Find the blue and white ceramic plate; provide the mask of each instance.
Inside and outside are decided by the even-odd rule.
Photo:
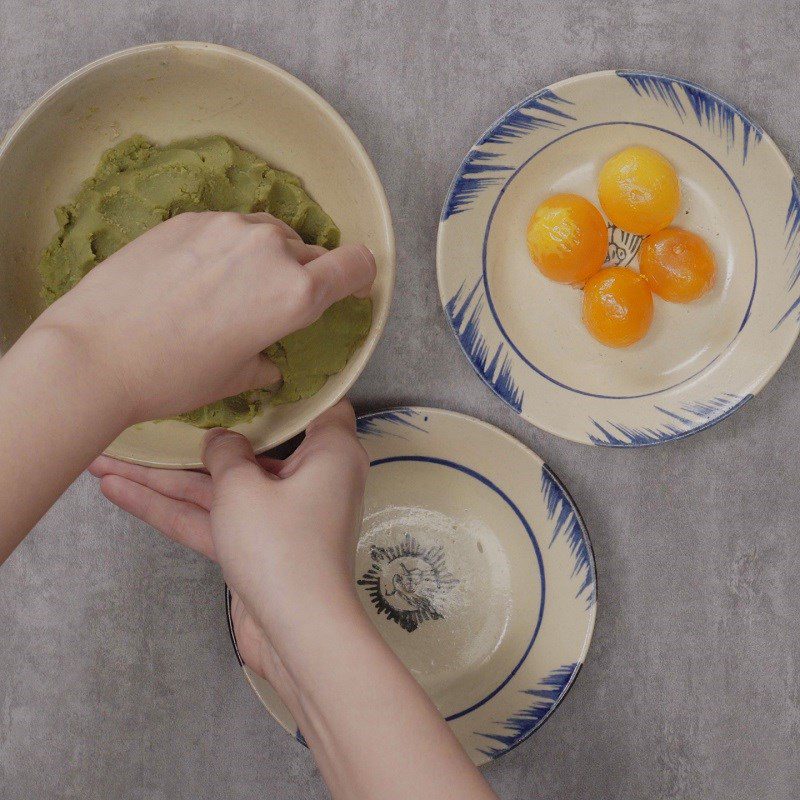
[[[586,657],[596,614],[595,566],[590,543],[580,515],[564,486],[540,458],[507,434],[477,420],[448,411],[419,408],[400,408],[359,418],[359,434],[371,460],[365,500],[365,517],[356,555],[355,588],[377,628],[436,703],[474,762],[480,765],[509,751],[529,736],[552,713],[570,687]],[[270,685],[245,669],[248,679],[271,714],[302,742],[302,736]]]
[[[437,261],[440,296],[453,329],[474,368],[493,391],[527,420],[552,433],[583,443],[623,447],[652,445],[687,436],[726,418],[762,388],[784,360],[797,337],[800,318],[800,188],[788,164],[768,135],[734,106],[713,93],[684,80],[641,72],[605,71],[568,79],[532,95],[499,119],[471,149],[455,177],[442,212],[438,238]],[[685,306],[657,300],[653,325],[646,338],[627,350],[606,349],[589,336],[580,319],[581,292],[546,280],[531,264],[524,238],[528,219],[540,202],[555,192],[577,192],[596,203],[598,170],[610,155],[632,144],[648,145],[661,152],[677,167],[684,199],[674,224],[700,233],[713,248],[719,265],[715,290],[699,301]],[[636,266],[640,238],[609,226],[609,263]]]

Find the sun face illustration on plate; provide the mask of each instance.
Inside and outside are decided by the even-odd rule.
[[[424,621],[443,619],[443,602],[450,591],[459,581],[447,570],[444,548],[440,545],[424,547],[410,534],[406,533],[398,544],[383,547],[373,546],[370,552],[372,565],[356,583],[364,587],[378,613],[396,622],[409,633],[417,629]]]

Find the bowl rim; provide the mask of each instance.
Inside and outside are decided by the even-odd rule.
[[[367,151],[350,126],[336,109],[317,92],[299,78],[263,58],[233,47],[216,43],[191,40],[169,40],[130,47],[104,55],[69,73],[42,94],[23,110],[0,141],[0,161],[14,141],[27,128],[55,97],[90,73],[100,70],[112,62],[128,59],[149,52],[176,50],[187,52],[215,52],[228,58],[252,64],[304,96],[315,105],[344,138],[356,157],[354,166],[364,172],[376,195],[386,244],[386,258],[381,268],[386,278],[386,301],[373,318],[371,328],[365,340],[346,365],[345,370],[352,364],[352,373],[324,405],[306,423],[293,423],[278,435],[270,435],[253,449],[260,453],[278,446],[302,432],[311,421],[345,397],[362,373],[373,354],[383,334],[391,309],[396,280],[396,242],[389,203],[380,177]],[[119,460],[160,468],[199,468],[204,465],[198,459],[164,458],[159,459],[135,458],[116,452],[113,443],[104,452]],[[0,356],[5,351],[0,343]]]
[[[738,106],[717,93],[693,81],[665,72],[625,68],[611,68],[572,75],[545,85],[530,93],[501,114],[476,138],[459,164],[445,194],[437,230],[436,261],[437,280],[441,303],[446,312],[447,299],[445,295],[443,277],[447,268],[444,239],[444,230],[449,217],[447,213],[449,202],[473,154],[497,128],[529,102],[549,91],[556,91],[578,84],[611,77],[640,76],[677,83],[712,98],[748,124],[759,135],[759,142],[765,146],[783,167],[788,180],[797,182],[794,172],[786,157],[768,132],[747,113]],[[680,440],[701,432],[728,418],[763,389],[785,362],[800,334],[800,325],[796,326],[790,340],[778,352],[778,356],[770,361],[767,369],[760,371],[757,377],[748,383],[747,392],[736,395],[736,401],[727,410],[710,420],[699,422],[686,430],[659,440],[616,443],[588,440],[584,435],[546,422],[514,406],[482,373],[465,347],[450,315],[445,313],[449,327],[455,336],[460,348],[479,377],[488,388],[528,423],[555,436],[587,446],[620,447],[648,447]]]

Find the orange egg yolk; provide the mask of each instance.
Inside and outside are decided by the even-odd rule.
[[[639,235],[649,235],[669,225],[677,213],[680,202],[680,188],[677,175],[671,163],[655,150],[642,146],[633,146],[625,149],[610,158],[602,167],[599,178],[598,195],[603,210],[614,225],[626,231]]]
[[[707,243],[698,235],[679,228],[667,228],[645,239],[639,252],[641,273],[647,280],[654,292],[668,301],[686,303],[698,299],[712,288],[715,280],[716,267],[714,255]]]
[[[572,194],[559,194],[546,199],[535,211],[530,219],[527,230],[527,243],[532,261],[547,278],[561,283],[580,285],[600,269],[605,259],[608,245],[607,228],[602,216],[597,208],[583,197]]]
[[[584,287],[583,306],[583,321],[592,336],[606,346],[620,348],[629,346],[643,338],[651,326],[653,314],[653,303],[651,291],[646,280],[632,270],[621,267],[611,267],[602,270],[589,279]]]

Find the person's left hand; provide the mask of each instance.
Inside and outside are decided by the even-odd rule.
[[[90,472],[101,480],[101,491],[114,504],[145,522],[167,537],[199,553],[216,563],[217,559],[211,532],[210,510],[213,491],[210,476],[200,472],[155,469],[119,461],[106,456],[100,456],[91,465]],[[264,678],[275,671],[277,658],[261,628],[234,591],[231,590],[231,619],[234,630],[237,649],[246,666]],[[261,458],[262,466],[272,466],[272,459]]]
[[[283,679],[283,668],[276,651],[290,629],[296,629],[292,616],[314,621],[320,613],[302,613],[302,609],[344,609],[344,614],[362,610],[354,595],[353,565],[368,459],[357,437],[353,409],[345,399],[310,423],[304,441],[286,461],[253,454],[250,444],[241,434],[219,429],[208,433],[203,458],[211,473],[162,470],[121,462],[102,455],[88,468],[100,481],[100,489],[109,500],[169,537],[220,564],[232,594],[231,614],[240,653],[247,666],[272,682]]]

